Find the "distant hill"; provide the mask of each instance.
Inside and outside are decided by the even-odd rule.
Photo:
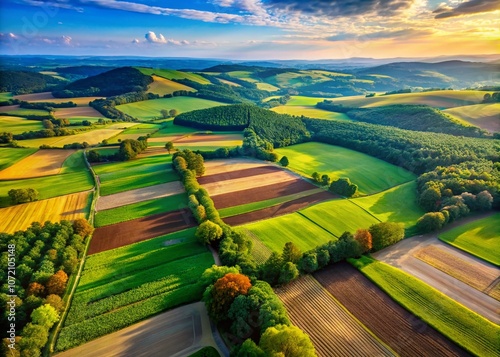
[[[50,90],[67,82],[49,75],[46,75],[34,72],[20,71],[0,71],[0,92],[11,92],[14,94],[25,94]]]
[[[56,97],[68,97],[91,96],[111,96],[118,95],[130,92],[141,91],[146,91],[149,84],[153,83],[153,78],[140,72],[139,70],[131,67],[124,67],[115,69],[93,76],[83,79],[78,80],[65,86],[63,90],[57,91],[52,94]]]
[[[53,70],[61,74],[65,75],[67,74],[72,75],[76,75],[88,77],[93,76],[112,70],[117,67],[106,66],[84,65],[80,66],[58,67]]]

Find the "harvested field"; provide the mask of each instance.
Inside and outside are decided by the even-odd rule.
[[[223,181],[236,179],[255,176],[267,174],[277,172],[283,172],[283,170],[275,166],[259,166],[261,167],[248,168],[235,171],[231,171],[217,174],[207,175],[198,178],[198,182],[203,185],[220,182]]]
[[[161,95],[171,94],[175,91],[183,90],[188,91],[195,92],[196,90],[191,87],[175,82],[165,78],[154,75],[152,75],[154,82],[150,84],[148,88],[148,92]]]
[[[42,130],[44,128],[41,121],[34,120],[30,120],[23,118],[15,116],[0,116],[0,125],[2,132],[9,132],[13,134],[21,134],[25,132]]]
[[[36,149],[30,148],[29,149],[25,148],[16,148],[0,147],[0,170],[3,170],[7,168],[28,156],[36,152]]]
[[[326,268],[314,274],[315,278],[358,319],[402,357],[423,356],[467,356],[468,354],[440,333],[410,313],[394,301],[350,264],[343,262]]]
[[[307,275],[293,282],[282,288],[276,289],[276,292],[285,305],[292,322],[309,335],[319,356],[393,356],[393,352],[377,339],[311,276]]]
[[[93,100],[103,98],[101,97],[85,97],[63,98],[57,98],[53,97],[51,92],[44,92],[40,93],[37,93],[18,95],[13,98],[29,102],[47,102],[56,103],[69,102],[69,101],[73,102],[79,106],[88,106],[88,103]]]
[[[99,112],[91,107],[86,106],[88,107],[81,106],[83,107],[63,108],[61,108],[55,109],[54,117],[58,118],[81,117],[95,117],[100,118],[105,117]]]
[[[234,226],[248,223],[260,220],[274,217],[297,211],[313,204],[322,202],[336,197],[334,195],[326,191],[322,191],[308,196],[283,203],[270,207],[246,213],[225,218],[224,219],[225,223]]]
[[[69,156],[75,152],[75,150],[40,150],[0,172],[0,179],[4,180],[13,179],[29,178],[52,175],[58,174],[61,170],[63,163]]]
[[[49,220],[55,222],[63,220],[73,220],[79,218],[87,218],[87,207],[89,203],[89,199],[90,191],[66,195],[48,199],[8,207],[0,209],[0,232],[13,233],[19,230],[23,230],[29,227],[32,222],[44,222]]]
[[[120,223],[98,228],[95,231],[89,248],[88,255],[93,254],[149,239],[195,226],[196,223],[189,210],[186,209],[144,217],[142,218]]]
[[[99,211],[110,209],[126,205],[144,201],[164,197],[175,195],[184,192],[184,187],[180,181],[174,181],[168,183],[152,186],[136,189],[106,196],[100,197],[97,203],[96,210]]]
[[[437,246],[430,245],[416,251],[413,256],[453,277],[478,290],[488,294],[490,286],[494,286],[496,281],[500,278],[500,270],[484,265],[473,264]],[[496,300],[500,300],[497,296]]]
[[[226,160],[212,160],[205,162],[205,175],[211,175],[224,173],[246,169],[264,166],[270,166],[262,161],[254,159],[228,159]]]
[[[286,182],[251,188],[241,191],[222,194],[212,197],[215,206],[219,209],[265,200],[292,194],[308,190],[316,187],[311,184],[301,179],[295,179]]]

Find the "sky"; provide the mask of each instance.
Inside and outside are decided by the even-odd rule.
[[[210,0],[206,1],[174,0],[0,0],[0,54],[18,54],[183,57],[253,60],[278,59],[296,59],[309,60],[361,57],[380,58],[449,56],[453,55],[500,54],[500,0],[253,0]]]

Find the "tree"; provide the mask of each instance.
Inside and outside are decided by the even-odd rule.
[[[321,177],[321,184],[325,186],[328,186],[329,185],[331,180],[329,176],[327,174],[323,174]]]
[[[12,189],[8,191],[8,196],[10,197],[11,201],[13,204],[17,204],[36,201],[37,200],[39,195],[38,191],[32,188],[28,188],[26,189]]]
[[[246,295],[251,287],[252,286],[250,280],[247,276],[240,274],[229,273],[217,280],[213,285],[209,292],[210,298],[205,300],[205,293],[204,296],[205,302],[207,305],[207,309],[212,317],[217,321],[221,321],[227,318],[226,317],[231,305],[237,296],[242,295]]]
[[[280,163],[283,167],[287,167],[289,165],[289,161],[287,157],[285,156],[284,156],[280,159],[279,163],[280,161]]]
[[[60,270],[57,272],[49,278],[46,284],[46,287],[48,294],[52,294],[61,295],[63,294],[66,288],[66,285],[68,278],[67,274],[62,270]]]
[[[306,273],[311,273],[317,270],[318,268],[317,254],[313,252],[306,252],[302,257],[299,263],[299,266],[300,270]]]
[[[31,295],[40,296],[44,296],[45,291],[45,287],[41,284],[37,282],[34,282],[30,283],[26,291],[26,295],[28,296]]]
[[[297,268],[296,264],[295,264],[291,262],[286,262],[282,267],[279,277],[278,282],[280,284],[285,284],[295,279],[299,276],[299,272]]]
[[[358,186],[352,183],[351,183],[349,178],[339,178],[339,179],[332,182],[329,188],[330,191],[339,195],[346,197],[351,197],[355,195],[358,189]]]
[[[64,304],[60,296],[53,294],[49,295],[48,295],[45,300],[44,299],[45,304],[49,304],[51,306],[59,313],[61,313],[64,309]]]
[[[404,228],[403,224],[399,223],[391,222],[382,222],[377,224],[370,226],[369,231],[372,236],[373,249],[376,251],[393,244],[399,241],[404,238]]]
[[[169,113],[170,117],[174,117],[177,116],[178,112],[176,109],[173,109],[169,110]]]
[[[206,222],[201,223],[197,229],[195,234],[199,242],[203,244],[208,244],[214,241],[218,240],[222,237],[223,231],[221,227],[217,224],[209,220],[204,221]]]
[[[229,273],[237,274],[240,273],[238,267],[234,267],[222,266],[212,265],[212,267],[205,270],[201,277],[199,281],[200,286],[205,288],[210,285],[214,284],[217,280]]]
[[[101,157],[100,153],[96,150],[90,150],[87,155],[87,158],[90,163],[96,163],[101,161]]]
[[[173,142],[170,141],[166,143],[165,146],[165,150],[166,148],[169,154],[172,152],[170,151],[174,149],[174,145]]]
[[[443,227],[446,221],[445,215],[441,212],[428,212],[418,219],[416,226],[419,232],[425,233],[437,230]]]
[[[476,195],[476,201],[477,209],[481,211],[486,211],[491,209],[492,208],[493,198],[489,191],[485,190]]]
[[[372,249],[372,236],[370,232],[366,229],[358,229],[354,235],[354,239],[358,242],[359,246],[360,246],[361,254],[368,252]]]
[[[265,354],[260,347],[257,346],[253,340],[249,339],[246,339],[241,346],[237,351],[236,356],[239,357],[265,357]]]
[[[435,211],[439,206],[441,198],[441,194],[439,189],[436,187],[430,187],[423,191],[419,198],[419,203],[422,208],[426,211],[428,212]]]
[[[169,118],[169,111],[165,109],[161,109],[163,110],[160,110],[160,113],[163,119],[165,119]]]
[[[31,319],[33,323],[39,325],[44,326],[47,330],[51,328],[59,319],[59,315],[55,308],[48,304],[44,304],[33,311],[31,315]]]
[[[88,222],[86,219],[80,218],[73,221],[73,225],[74,233],[80,236],[81,237],[87,237],[89,236],[93,233],[94,229]]]
[[[276,285],[279,279],[283,265],[283,260],[279,253],[273,251],[266,261],[261,267],[261,275],[263,280],[267,282],[271,285]]]
[[[317,172],[313,172],[312,177],[313,180],[318,183],[321,181],[321,177],[319,173]]]
[[[287,242],[284,247],[283,250],[282,254],[282,258],[284,262],[291,262],[297,264],[300,259],[302,255],[302,253],[298,247],[292,242]]]
[[[307,335],[296,326],[276,325],[267,329],[262,336],[259,345],[262,350],[269,356],[303,357],[316,357],[315,349],[308,335]]]
[[[33,357],[37,357],[41,355],[40,349],[47,343],[48,337],[48,329],[44,328],[43,326],[31,323],[28,323],[23,329],[21,334],[22,338],[19,343],[19,346],[23,352],[23,355]]]

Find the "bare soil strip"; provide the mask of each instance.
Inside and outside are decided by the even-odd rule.
[[[230,193],[273,184],[281,184],[289,181],[293,181],[297,180],[296,177],[284,171],[279,172],[275,172],[259,175],[257,176],[245,177],[219,182],[215,182],[203,185],[203,186],[208,192],[211,197],[217,196],[218,195]]]
[[[18,162],[4,170],[0,171],[0,180],[4,180],[39,177],[58,174],[59,173],[64,162],[69,156],[75,152],[75,150],[64,150],[52,149],[50,150],[40,150]]]
[[[130,204],[163,197],[167,197],[185,192],[183,185],[180,181],[173,181],[173,182],[136,189],[106,196],[99,197],[96,207],[97,211],[100,211],[114,208]]]
[[[88,103],[96,99],[99,99],[103,97],[84,97],[62,98],[57,98],[53,97],[51,92],[44,92],[40,93],[25,94],[14,96],[15,99],[17,99],[29,102],[46,102],[59,103],[72,101],[79,106],[88,106]]]
[[[178,145],[189,143],[202,143],[204,144],[212,142],[227,141],[241,141],[243,137],[241,134],[223,134],[219,135],[215,134],[195,134],[193,135],[185,136],[176,141]]]
[[[243,169],[235,171],[231,171],[227,172],[203,176],[198,178],[198,182],[202,185],[213,183],[240,178],[248,177],[266,174],[276,172],[283,172],[283,170],[277,167],[273,166],[262,166],[256,167]]]
[[[257,167],[264,166],[273,166],[262,161],[255,159],[244,159],[238,158],[236,159],[212,160],[205,162],[206,175],[210,175],[229,172],[232,171],[236,171],[244,169]]]
[[[233,226],[240,225],[260,220],[291,213],[317,203],[338,197],[328,192],[323,191],[304,197],[266,208],[242,214],[224,218],[224,221],[228,224]]]
[[[482,266],[470,263],[436,246],[431,245],[418,250],[413,255],[413,256],[436,268],[474,288],[487,294],[486,289],[496,281],[500,276],[500,271],[492,267]]]
[[[311,276],[307,275],[284,287],[276,290],[278,295],[285,305],[292,322],[306,332],[310,337],[319,356],[393,356],[392,352],[372,335],[350,314]]]
[[[437,331],[390,299],[386,294],[364,276],[356,269],[349,264],[344,262],[326,268],[314,274],[315,278],[357,318],[402,357],[425,356],[468,356],[467,352],[463,350]]]
[[[104,117],[101,113],[94,109],[94,108],[86,106],[87,107],[83,106],[82,107],[64,108],[60,108],[55,110],[54,116],[57,118],[83,117],[93,117],[100,118]]]
[[[98,228],[95,231],[89,248],[88,255],[93,254],[112,249],[160,236],[195,226],[196,223],[189,210],[185,209],[171,212],[158,214]]]
[[[241,205],[289,195],[316,188],[315,186],[301,179],[295,179],[295,180],[263,186],[250,188],[245,190],[218,195],[212,198],[217,209],[219,209]],[[258,175],[254,178],[257,179]]]

